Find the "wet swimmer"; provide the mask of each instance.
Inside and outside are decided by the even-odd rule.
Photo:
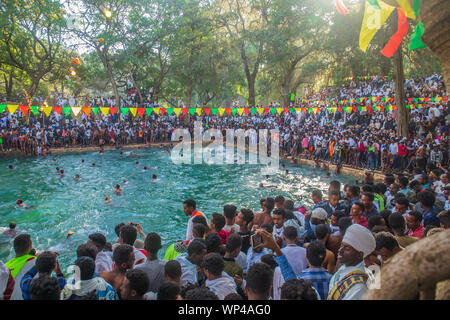
[[[56,158],[55,157],[52,159],[54,163],[55,161],[56,163]]]
[[[152,182],[156,182],[160,180],[158,179],[156,174],[153,174],[152,177]]]
[[[22,199],[18,199],[16,202],[17,205],[21,208],[28,208],[28,207],[24,202]]]
[[[114,192],[118,195],[121,195],[123,191],[123,190],[120,185],[121,184],[116,184],[114,188],[115,188]]]
[[[60,178],[61,177],[65,176],[64,171],[62,168],[59,173]]]
[[[20,230],[16,229],[16,223],[14,222],[10,222],[9,225],[9,229],[3,232],[2,235],[7,238],[14,238],[19,232],[20,234]]]
[[[122,180],[124,185],[127,185],[128,183],[126,179],[124,177]]]
[[[94,162],[92,162],[92,166],[96,166],[96,163]]]
[[[145,172],[149,170],[150,169],[146,166],[145,165],[142,171],[143,172]]]
[[[81,163],[85,163],[85,160],[83,159],[82,158]]]
[[[74,178],[76,181],[80,181],[81,179],[80,175],[78,174],[76,174]]]
[[[9,165],[9,169],[10,171],[14,171],[15,169],[13,165]]]
[[[99,153],[101,155],[105,154],[104,153],[104,150],[102,148]]]
[[[260,188],[277,188],[277,186],[275,185],[263,185],[265,184],[261,182],[259,185]]]
[[[138,161],[136,161],[135,164],[136,168],[137,167],[140,165]]]
[[[60,169],[58,166],[56,169],[58,176],[60,173]]]
[[[109,198],[106,194],[104,197],[104,202],[107,204],[111,204],[112,202],[111,198],[110,200]]]

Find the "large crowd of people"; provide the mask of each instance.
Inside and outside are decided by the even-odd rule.
[[[23,300],[284,300],[358,300],[363,298],[373,277],[368,268],[375,265],[381,267],[406,248],[450,227],[450,177],[446,168],[443,173],[429,176],[419,174],[410,179],[404,175],[387,174],[383,182],[376,183],[369,177],[358,185],[342,185],[337,179],[329,183],[328,194],[324,196],[320,190],[313,190],[311,194],[314,207],[295,206],[293,201],[280,195],[260,199],[260,212],[230,204],[223,205],[223,212],[208,214],[200,211],[195,200],[187,198],[181,206],[188,219],[185,239],[168,245],[164,253],[160,252],[163,247],[160,235],[154,232],[145,233],[139,223],[125,221],[115,227],[116,239],[108,239],[100,232],[93,233],[74,250],[74,273],[65,273],[58,263],[58,248],[34,248],[33,233],[21,232],[13,221],[1,236],[11,239],[15,257],[6,262],[0,261],[0,299]],[[66,236],[65,243],[72,236],[71,232]]]
[[[114,228],[118,239],[107,239],[101,232],[93,233],[74,251],[75,274],[64,273],[58,261],[58,251],[53,248],[34,248],[31,234],[21,232],[13,221],[1,236],[10,239],[16,256],[7,262],[0,261],[0,299],[25,300],[315,300],[359,300],[363,297],[374,274],[366,269],[373,265],[382,266],[407,247],[450,227],[449,119],[448,102],[443,100],[423,103],[423,108],[412,110],[408,137],[399,140],[396,135],[395,111],[347,113],[327,113],[324,107],[320,113],[240,116],[192,116],[213,129],[280,129],[280,146],[286,156],[314,159],[317,163],[323,160],[338,164],[385,171],[384,181],[376,183],[368,170],[365,181],[343,186],[336,180],[330,182],[327,196],[317,189],[310,194],[314,207],[295,206],[293,201],[280,195],[261,199],[259,213],[232,203],[224,205],[223,211],[209,214],[200,211],[195,200],[187,199],[181,204],[188,219],[185,239],[168,245],[163,255],[161,236],[153,232],[146,234],[139,223],[125,221]],[[175,115],[159,117],[153,114],[142,119],[131,119],[130,115],[81,115],[78,119],[55,114],[46,119],[30,117],[26,119],[6,113],[0,116],[0,151],[19,150],[30,155],[46,154],[49,148],[97,145],[102,146],[170,141],[174,128],[185,127],[193,131],[193,123]],[[308,99],[329,99],[331,93],[337,100],[374,96],[394,96],[393,84],[385,79],[375,78],[369,81],[351,82],[330,92],[330,88],[310,93]],[[445,96],[445,88],[439,76],[406,81],[407,98]],[[307,103],[297,99],[295,106],[305,107]],[[24,208],[25,203],[19,199],[17,205]],[[117,184],[115,193],[124,192]],[[65,242],[74,234],[69,232]]]
[[[376,101],[360,101],[357,99],[374,96],[395,97],[395,88],[392,81],[375,77],[371,80],[351,81],[339,87],[331,87],[307,94],[307,101],[316,101],[332,103],[341,99],[355,101],[347,105],[353,107],[374,106],[375,112],[364,110],[352,113],[340,112],[329,112],[326,105],[315,105],[322,110],[317,113],[296,114],[292,113],[252,115],[246,117],[227,115],[222,116],[196,115],[190,116],[191,120],[202,121],[204,127],[222,130],[231,129],[279,129],[281,134],[280,144],[284,154],[297,158],[306,158],[373,170],[392,171],[413,173],[416,169],[424,170],[448,164],[450,148],[448,148],[450,121],[449,104],[446,98],[446,90],[441,76],[434,75],[427,78],[410,79],[405,82],[406,101],[415,98],[445,97],[442,99],[420,103],[422,107],[411,110],[408,136],[403,138],[397,137],[396,110],[387,110],[383,107],[378,111],[375,107],[383,103]],[[12,115],[7,112],[0,114],[0,151],[18,151],[31,155],[40,155],[49,153],[51,148],[61,147],[112,146],[118,147],[128,144],[145,144],[171,141],[173,131],[177,128],[188,128],[192,134],[194,121],[185,121],[184,116],[170,115],[158,116],[154,114],[134,118],[129,114],[125,116],[121,113],[105,116],[100,113],[75,117],[52,113],[49,118],[30,116],[25,118],[18,112]],[[96,98],[91,101],[92,106],[104,106],[113,103],[113,99]],[[295,107],[311,107],[304,98],[295,100]]]

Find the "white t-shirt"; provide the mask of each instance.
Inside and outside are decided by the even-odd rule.
[[[224,230],[228,232],[231,232],[232,227],[234,229],[234,233],[238,233],[240,230],[240,229],[239,225],[235,224],[233,225],[225,225],[223,229]]]

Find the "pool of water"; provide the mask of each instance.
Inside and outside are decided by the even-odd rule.
[[[145,233],[156,232],[162,237],[163,245],[160,257],[171,243],[184,238],[188,218],[184,215],[182,202],[190,197],[196,200],[198,209],[210,217],[213,212],[222,212],[222,206],[231,202],[238,207],[245,206],[259,212],[259,198],[281,194],[295,201],[311,205],[310,192],[317,187],[326,194],[328,183],[337,177],[328,178],[323,170],[285,163],[288,174],[281,170],[270,178],[270,184],[277,185],[277,189],[259,189],[259,183],[265,179],[259,165],[173,165],[168,153],[158,148],[132,150],[138,157],[130,157],[127,150],[122,156],[119,151],[105,151],[104,155],[94,152],[60,155],[43,157],[38,158],[0,159],[0,234],[6,229],[10,221],[17,222],[17,228],[30,234],[35,248],[40,251],[57,246],[60,255],[59,260],[63,269],[74,262],[77,246],[85,241],[91,233],[102,232],[112,244],[116,239],[114,227],[121,222],[131,222],[141,223]],[[0,259],[6,261],[15,255],[11,243],[0,235]],[[113,188],[119,182],[124,188],[123,195],[114,195]],[[31,209],[17,208],[15,203],[21,197]],[[355,180],[350,176],[340,175],[337,179],[343,183],[349,183]],[[61,245],[68,231],[76,232],[67,244]],[[56,166],[65,170],[65,177],[57,176]],[[110,205],[104,203],[105,194],[113,200]],[[75,174],[81,174],[81,182],[74,181]],[[157,174],[159,181],[152,182],[152,174]],[[8,170],[9,164],[15,165],[15,171]],[[121,184],[124,177],[129,181],[127,185]],[[151,169],[143,173],[143,166],[147,166]],[[97,166],[90,165],[94,160]],[[141,165],[135,166],[137,160]]]

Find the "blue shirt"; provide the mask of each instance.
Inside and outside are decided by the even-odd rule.
[[[318,292],[322,300],[326,300],[328,296],[330,279],[332,278],[332,275],[328,273],[326,269],[322,268],[308,268],[297,278],[303,279],[311,282],[314,287]]]
[[[423,213],[423,219],[422,224],[424,227],[425,228],[429,225],[434,225],[438,227],[440,226],[440,221],[437,217],[439,210],[436,206],[433,206],[432,209]]]
[[[330,280],[332,277],[332,275],[326,272],[325,268],[316,268],[312,269],[310,268],[306,269],[304,273],[297,277],[292,267],[287,259],[285,255],[277,257],[277,256],[273,257],[279,266],[285,282],[292,279],[304,279],[310,281],[313,285],[313,286],[319,294],[321,299],[326,300],[328,295],[329,285]]]
[[[243,271],[245,272],[249,271],[248,270],[253,264],[262,262],[261,261],[261,257],[265,255],[271,253],[269,252],[271,251],[266,248],[262,248],[264,249],[260,252],[254,252],[252,247],[251,246],[248,250],[247,255],[247,266],[246,270]]]
[[[21,281],[20,284],[22,291],[22,295],[24,300],[31,300],[31,297],[30,288],[35,276],[38,272],[36,268],[34,267],[33,267],[23,276]],[[60,287],[61,290],[65,287],[66,283],[66,279],[62,276],[57,277]]]

